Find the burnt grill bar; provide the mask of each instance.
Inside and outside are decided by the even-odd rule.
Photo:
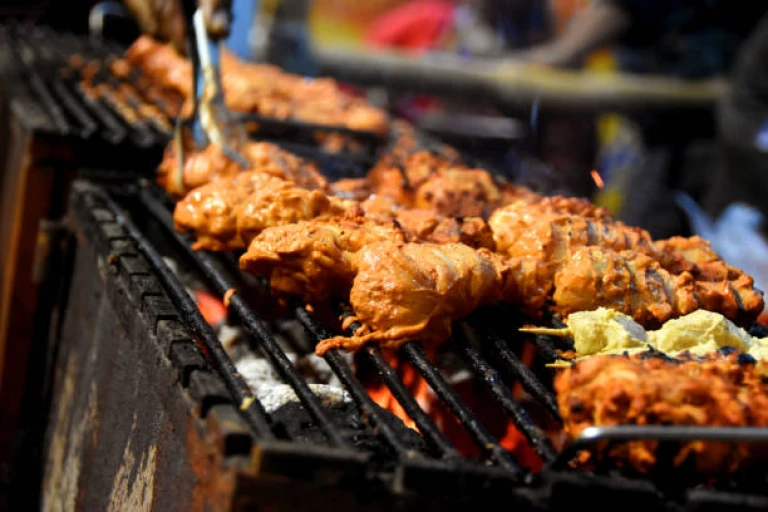
[[[339,447],[347,447],[348,443],[338,431],[325,412],[317,398],[263,323],[236,291],[237,281],[229,276],[225,266],[212,255],[203,251],[192,251],[189,241],[175,230],[170,212],[144,189],[139,195],[142,204],[161,224],[169,233],[174,241],[187,253],[215,288],[217,293],[223,297],[232,291],[227,308],[235,312],[251,335],[259,342],[259,346],[283,379],[292,387],[301,402],[315,421],[319,424],[331,445]]]
[[[557,453],[544,432],[537,427],[526,410],[517,402],[509,389],[503,382],[499,373],[484,360],[477,349],[473,348],[468,339],[462,334],[454,335],[454,340],[463,355],[470,365],[473,372],[486,386],[497,403],[501,406],[532,445],[545,462],[551,462],[556,458]]]
[[[379,347],[371,345],[361,349],[367,358],[374,366],[387,387],[419,429],[427,442],[446,460],[456,460],[461,458],[449,441],[438,428],[430,417],[419,405],[400,380],[395,371],[387,362],[380,351]]]
[[[499,465],[517,476],[521,475],[523,471],[521,467],[507,450],[503,448],[455,392],[439,371],[429,360],[421,346],[414,342],[408,342],[399,350],[427,382],[433,390],[448,407],[471,435],[483,452],[487,454]]]
[[[542,335],[535,335],[533,339],[538,352],[547,360],[550,361],[558,360],[559,356],[555,346],[550,337]]]
[[[412,451],[404,444],[385,418],[381,410],[370,397],[365,389],[354,376],[337,349],[331,349],[323,357],[350,393],[360,409],[372,418],[376,427],[395,451],[399,458],[404,458],[414,455]],[[323,327],[319,325],[303,307],[297,306],[295,310],[296,316],[316,341],[329,337],[330,335]]]
[[[506,341],[492,330],[474,323],[472,329],[482,337],[484,347],[489,347],[502,364],[501,369],[506,371],[511,377],[519,382],[527,392],[543,404],[554,419],[561,421],[554,395],[548,390],[525,363],[524,364],[509,347]],[[547,357],[550,361],[555,358]]]
[[[106,193],[101,193],[101,198],[114,214],[117,221],[136,241],[138,248],[154,268],[172,300],[180,310],[187,324],[198,337],[207,351],[212,362],[220,374],[231,394],[238,399],[238,404],[246,420],[258,436],[267,440],[276,439],[270,428],[268,416],[261,403],[255,398],[246,381],[240,376],[231,360],[227,355],[211,327],[205,320],[194,302],[167,266],[158,252],[146,239],[141,232]]]

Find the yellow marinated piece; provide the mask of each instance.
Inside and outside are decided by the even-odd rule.
[[[572,313],[567,317],[567,329],[524,328],[520,331],[541,334],[547,334],[561,336],[570,336],[574,342],[574,349],[580,357],[596,354],[621,353],[648,349],[646,330],[629,316],[611,309],[600,308],[594,311],[578,312]]]
[[[574,348],[579,355],[590,355],[600,353],[610,353],[623,352],[629,349],[647,349],[647,337],[645,329],[629,316],[608,308],[600,308],[592,312],[577,312],[568,316],[568,327],[570,331],[579,333],[574,339]]]
[[[630,317],[621,313],[603,307],[594,311],[576,312],[567,317],[567,329],[523,328],[523,332],[561,336],[567,336],[572,338],[578,359],[598,354],[634,353],[652,348],[671,356],[676,356],[686,351],[699,357],[716,352],[724,347],[732,347],[759,360],[768,360],[768,338],[760,339],[752,337],[721,314],[703,310],[699,310],[676,319],[667,321],[658,331],[646,331]]]
[[[686,350],[696,355],[704,355],[715,352],[724,347],[732,347],[747,353],[756,343],[750,335],[720,314],[704,310],[699,310],[677,319],[667,321],[659,330],[648,332],[649,343],[658,350],[671,355],[675,355]]]

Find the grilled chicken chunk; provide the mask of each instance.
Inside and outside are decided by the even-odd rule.
[[[593,426],[637,425],[745,426],[768,427],[768,386],[765,382],[764,368],[752,359],[734,354],[724,357],[717,353],[701,360],[677,361],[651,355],[639,354],[631,356],[592,356],[560,372],[554,382],[558,405],[568,436],[575,439],[584,429]],[[690,466],[699,477],[729,474],[737,469],[745,469],[749,462],[766,455],[765,447],[745,444],[733,445],[717,442],[692,441],[681,443],[675,452],[669,453],[672,467]],[[617,464],[646,474],[659,464],[660,447],[657,441],[645,440],[599,447],[591,453],[582,453],[579,463],[608,459]]]
[[[210,145],[200,151],[185,151],[182,175],[179,175],[179,158],[173,143],[169,144],[165,150],[163,159],[158,169],[158,183],[173,196],[180,197],[190,190],[208,183],[215,179],[233,177],[244,171],[259,171],[286,180],[293,181],[297,186],[312,190],[330,191],[330,187],[327,181],[314,165],[303,160],[271,143],[257,142],[248,142],[239,150],[249,164],[248,169],[242,169],[239,164],[230,159],[216,145]]]
[[[283,293],[297,295],[311,303],[325,300],[330,297],[347,298],[357,268],[353,260],[353,254],[369,245],[384,241],[400,244],[405,242],[404,233],[393,223],[376,222],[358,217],[354,218],[331,218],[320,220],[304,221],[266,229],[250,242],[247,252],[240,257],[240,267],[253,274],[268,277],[273,290]]]
[[[467,315],[481,305],[500,299],[502,278],[492,253],[484,249],[476,250],[462,244],[399,244],[386,241],[363,246],[351,259],[356,272],[350,293],[350,302],[357,320],[363,325],[350,337],[339,336],[321,341],[316,350],[319,355],[331,348],[341,347],[353,352],[368,342],[375,342],[386,348],[396,348],[408,341],[419,340],[426,344],[439,343],[450,337],[452,322]]]
[[[322,125],[342,125],[353,129],[385,134],[389,127],[389,120],[385,112],[370,105],[364,100],[348,94],[332,79],[307,79],[301,76],[288,74],[273,66],[242,62],[229,52],[222,51],[221,62],[222,85],[227,106],[235,111],[256,113],[261,115],[283,119],[291,118]],[[126,61],[131,65],[137,67],[155,83],[174,91],[187,100],[187,112],[191,106],[192,70],[189,61],[177,53],[168,45],[158,42],[147,36],[142,36],[127,50]]]

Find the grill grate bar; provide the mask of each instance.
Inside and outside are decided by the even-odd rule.
[[[403,443],[386,418],[383,411],[371,398],[366,390],[353,374],[337,349],[327,351],[324,356],[325,360],[347,389],[361,410],[373,419],[376,427],[401,459],[411,453]],[[304,307],[298,306],[295,309],[296,316],[302,324],[316,340],[326,339],[331,335],[308,313]]]
[[[79,91],[82,98],[91,111],[99,121],[108,131],[107,133],[101,132],[102,137],[113,143],[118,143],[124,140],[128,135],[128,131],[120,122],[112,112],[105,106],[92,94],[84,90],[81,84],[75,85]]]
[[[323,409],[319,401],[261,320],[238,293],[233,293],[229,299],[228,309],[235,312],[248,332],[259,342],[259,346],[274,368],[291,387],[312,418],[317,421],[331,444],[338,447],[348,447],[348,443],[338,431]],[[193,250],[187,238],[174,230],[172,215],[157,199],[151,196],[147,190],[141,190],[139,196],[143,204],[194,262],[210,281],[221,298],[228,292],[237,288],[237,281],[229,275],[224,264],[210,253]]]
[[[75,117],[82,127],[80,133],[82,138],[87,138],[94,134],[98,128],[98,123],[96,123],[66,85],[62,79],[57,78],[53,80],[52,86],[57,96],[70,113]]]
[[[425,439],[433,449],[440,453],[445,460],[457,460],[462,458],[459,454],[425,411],[420,406],[404,385],[394,370],[385,359],[377,346],[369,345],[361,351],[374,366],[382,380],[409,416],[414,422]]]
[[[472,346],[467,338],[462,334],[457,333],[454,339],[456,345],[470,365],[472,370],[476,377],[483,381],[493,397],[511,418],[519,429],[525,436],[545,462],[550,462],[556,458],[557,453],[544,432],[538,428],[526,410],[517,402],[509,389],[503,382],[499,373],[484,360],[478,350]]]
[[[560,358],[555,345],[549,337],[544,335],[534,335],[533,340],[538,352],[548,361],[554,361]]]
[[[97,69],[92,78],[94,86],[98,88],[101,96],[117,111],[121,113],[125,120],[147,137],[159,137],[165,139],[171,136],[172,130],[171,125],[164,112],[151,102],[140,96],[140,92],[133,84],[126,82],[121,82],[110,72],[106,69],[106,64],[102,61],[92,61],[91,65]],[[146,115],[146,110],[152,110],[153,115]],[[152,133],[150,125],[156,129],[157,133]]]
[[[498,359],[503,365],[501,369],[507,373],[515,380],[519,382],[528,393],[544,405],[552,417],[561,422],[561,420],[554,395],[550,392],[527,365],[521,361],[509,347],[504,339],[492,330],[474,323],[471,328],[483,339],[482,347],[489,347],[491,352],[496,355]]]
[[[260,401],[255,398],[247,383],[237,372],[236,368],[226,353],[212,329],[203,317],[194,301],[188,294],[183,285],[173,273],[154,247],[115,202],[105,193],[99,192],[106,204],[115,214],[117,220],[136,241],[139,249],[153,267],[170,297],[182,314],[186,323],[203,344],[215,369],[218,371],[229,391],[237,400],[244,418],[254,430],[261,439],[275,440],[269,424],[268,416]]]
[[[34,57],[32,47],[25,42],[18,41],[18,43],[12,46],[14,55],[17,61],[26,72],[26,77],[30,87],[38,96],[44,105],[45,109],[56,128],[57,132],[62,135],[67,135],[69,132],[69,124],[61,109],[49,90],[44,81],[35,69],[33,63]]]
[[[381,379],[411,419],[416,425],[424,438],[433,450],[441,454],[443,460],[462,460],[461,456],[455,449],[451,443],[440,430],[429,415],[425,412],[405,386],[396,372],[383,355],[379,347],[370,343],[361,349],[361,353],[369,362],[373,364]],[[352,314],[344,304],[339,304],[338,308],[342,317],[347,318]],[[358,322],[352,322],[346,330],[350,334],[357,330],[360,326]]]
[[[517,475],[521,474],[523,470],[508,451],[501,446],[498,442],[487,430],[464,402],[455,392],[433,364],[429,361],[421,346],[413,342],[404,345],[401,350],[408,360],[419,372],[467,430],[483,451],[504,468]]]

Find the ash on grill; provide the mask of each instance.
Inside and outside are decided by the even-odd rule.
[[[172,257],[164,256],[164,261],[184,285],[187,292],[196,303],[240,373],[277,427],[293,440],[315,444],[325,442],[324,434],[313,422],[291,386],[284,383],[269,361],[255,350],[249,337],[238,324],[231,321],[225,307],[195,274],[186,270]],[[318,399],[329,412],[333,423],[347,438],[353,439],[358,448],[375,453],[388,451],[384,445],[371,430],[366,419],[359,412],[350,395],[324,359],[316,355],[311,349],[302,351],[300,347],[312,347],[303,328],[295,319],[275,318],[272,323],[272,331],[281,348],[300,373]],[[410,429],[394,415],[390,415],[390,424],[397,429],[413,450],[421,451],[425,449],[424,442],[416,432]],[[354,370],[354,356],[345,352],[343,359]]]

